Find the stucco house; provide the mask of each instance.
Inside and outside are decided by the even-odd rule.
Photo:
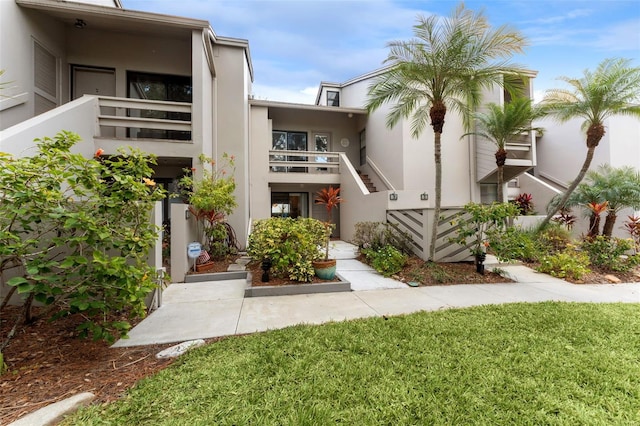
[[[6,70],[2,80],[11,82],[0,102],[0,151],[26,156],[34,138],[53,135],[61,129],[77,132],[84,140],[76,149],[89,157],[100,147],[108,155],[117,153],[118,147],[130,145],[159,156],[155,179],[172,191],[184,168],[194,166],[200,153],[219,159],[223,152],[236,156],[237,208],[229,219],[244,246],[253,220],[277,215],[324,217],[324,210],[314,205],[313,196],[318,189],[330,185],[339,186],[346,201],[340,206],[337,233],[344,241],[352,238],[357,221],[389,221],[412,234],[417,255],[427,258],[434,188],[433,133],[429,127],[418,140],[411,137],[407,121],[390,130],[385,126],[386,106],[369,115],[363,108],[372,79],[385,70],[377,70],[342,83],[321,82],[314,106],[254,99],[252,90],[253,72],[248,40],[218,36],[207,21],[124,9],[119,0],[69,1],[51,0],[16,0],[0,2],[1,31],[0,68]],[[450,217],[469,201],[494,202],[496,195],[495,147],[483,139],[464,135],[461,117],[448,116],[443,137],[443,207],[436,259],[454,259],[468,255],[449,243]],[[193,222],[185,214],[186,206],[176,199],[164,201],[162,218],[171,221],[172,277],[179,282],[189,267],[185,246],[195,237]],[[523,134],[507,146],[506,181],[537,166],[535,134]],[[484,94],[485,102],[505,103],[510,95],[498,87]],[[522,95],[532,98],[534,71],[522,87]]]

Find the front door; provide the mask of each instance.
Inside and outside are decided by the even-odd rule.
[[[72,99],[76,99],[85,94],[103,96],[116,96],[116,86],[115,69],[101,68],[73,65],[72,68],[72,91],[71,95]],[[115,128],[102,126],[100,130],[103,137],[115,137]],[[115,108],[111,107],[103,107],[101,113],[107,115],[115,115]]]

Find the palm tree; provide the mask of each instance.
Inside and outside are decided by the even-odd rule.
[[[479,105],[482,90],[505,84],[504,74],[522,74],[525,70],[508,62],[513,53],[521,53],[526,43],[524,37],[517,31],[505,26],[493,29],[483,14],[465,9],[464,4],[460,4],[448,18],[419,16],[414,29],[414,38],[408,41],[395,41],[388,43],[389,53],[385,62],[390,66],[370,85],[366,107],[370,113],[389,102],[393,104],[386,120],[387,127],[393,127],[403,119],[411,117],[411,133],[414,138],[418,138],[429,123],[434,130],[435,181],[435,207],[429,256],[433,261],[437,236],[437,223],[440,215],[442,171],[441,158],[441,137],[448,109],[462,114],[465,125],[469,128],[471,112]]]
[[[597,171],[589,171],[586,176],[585,183],[586,185],[596,189],[602,199],[608,202],[607,214],[602,231],[602,235],[611,237],[618,214],[622,209],[629,207],[640,208],[640,172],[632,167],[628,166],[617,168],[612,167],[608,164],[604,164],[599,167]],[[584,184],[580,184],[579,188]]]
[[[532,107],[532,101],[527,98],[520,97],[513,99],[510,103],[505,103],[503,107],[493,103],[488,104],[488,113],[479,113],[475,115],[478,130],[466,134],[461,137],[462,138],[471,134],[483,137],[496,145],[497,149],[495,155],[498,171],[497,175],[498,185],[498,201],[503,203],[504,199],[503,189],[504,179],[504,167],[507,156],[507,152],[505,148],[507,142],[522,133],[534,130],[541,130],[532,126],[532,121],[542,116],[542,110]]]
[[[540,226],[544,228],[559,209],[564,207],[572,193],[587,173],[594,155],[595,150],[605,133],[604,120],[613,115],[626,115],[640,118],[640,105],[636,104],[640,97],[640,67],[630,67],[630,60],[620,58],[606,59],[600,63],[594,72],[585,69],[583,77],[576,79],[565,77],[559,79],[570,85],[572,90],[562,89],[552,89],[547,92],[542,102],[542,106],[548,114],[563,122],[576,118],[584,119],[582,129],[586,131],[587,156],[577,176],[564,193],[563,197],[557,207],[550,209],[545,219]]]

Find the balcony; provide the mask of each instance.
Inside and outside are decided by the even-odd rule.
[[[336,152],[332,152],[277,150],[269,150],[269,182],[280,183],[306,183],[339,184],[340,180],[340,154]]]
[[[131,146],[146,151],[151,151],[160,156],[184,156],[185,145],[192,146],[193,142],[192,138],[193,130],[191,119],[192,107],[190,103],[109,97],[99,96],[98,101],[97,128],[94,140],[104,149],[106,154],[115,154],[120,146]]]
[[[536,165],[535,141],[533,132],[528,132],[517,136],[505,144],[505,149],[507,152],[507,157],[503,171],[504,173],[504,181],[506,182],[526,172]],[[493,143],[479,138],[476,147],[476,154],[478,182],[483,183],[497,183],[497,169],[495,157],[496,147]]]

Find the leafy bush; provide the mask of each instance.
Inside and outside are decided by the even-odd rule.
[[[542,254],[541,246],[532,232],[523,230],[518,227],[510,227],[505,230],[495,229],[487,233],[487,236],[492,253],[502,262],[515,260],[519,260],[527,262],[537,261]]]
[[[373,268],[384,276],[388,277],[402,270],[407,261],[407,256],[395,247],[390,245],[388,245],[375,249],[363,249],[362,252],[365,256]]]
[[[560,224],[555,223],[547,225],[547,227],[537,233],[536,237],[542,251],[548,253],[552,253],[565,250],[571,242],[571,234],[568,229]]]
[[[486,242],[487,232],[497,229],[500,230],[504,229],[506,219],[514,217],[518,214],[518,207],[511,203],[494,203],[490,205],[486,205],[475,203],[469,203],[464,206],[465,213],[470,214],[471,218],[460,225],[457,230],[457,237],[448,241],[464,246],[470,246],[471,255],[480,255],[486,253]]]
[[[38,151],[33,157],[16,158],[0,152],[0,273],[8,270],[24,271],[6,282],[13,287],[8,297],[16,290],[23,298],[22,323],[30,323],[37,319],[31,312],[31,307],[36,300],[47,307],[39,314],[43,317],[79,314],[86,320],[78,327],[82,335],[110,341],[125,334],[131,326],[125,321],[108,321],[110,313],[126,311],[132,316],[143,316],[145,312],[144,298],[155,288],[155,272],[147,264],[147,252],[155,244],[159,229],[148,220],[155,201],[162,199],[165,194],[151,179],[154,159],[136,150],[121,151],[119,156],[105,157],[101,148],[89,159],[71,152],[71,147],[81,140],[77,134],[63,131],[54,137],[36,140]]]
[[[582,242],[581,247],[587,254],[592,265],[613,271],[624,272],[628,271],[635,266],[632,258],[626,257],[622,257],[625,253],[633,248],[633,241],[616,238],[611,238],[601,235],[590,239],[586,239]]]
[[[400,231],[388,223],[378,222],[358,222],[355,226],[355,234],[352,243],[356,245],[361,249],[378,249],[387,245],[391,245],[403,253],[408,254],[412,253],[412,239],[408,233]]]
[[[253,230],[249,237],[247,253],[256,261],[261,261],[267,258],[271,260],[273,273],[278,276],[287,276],[292,280],[303,282],[309,282],[314,274],[313,261],[321,258],[323,254],[319,249],[324,243],[326,232],[324,223],[314,218],[274,218],[254,221]]]
[[[564,251],[544,256],[540,259],[540,264],[536,270],[543,273],[546,273],[558,278],[570,278],[578,280],[582,278],[586,274],[590,272],[588,267],[589,263],[589,258],[586,254],[570,248]]]

